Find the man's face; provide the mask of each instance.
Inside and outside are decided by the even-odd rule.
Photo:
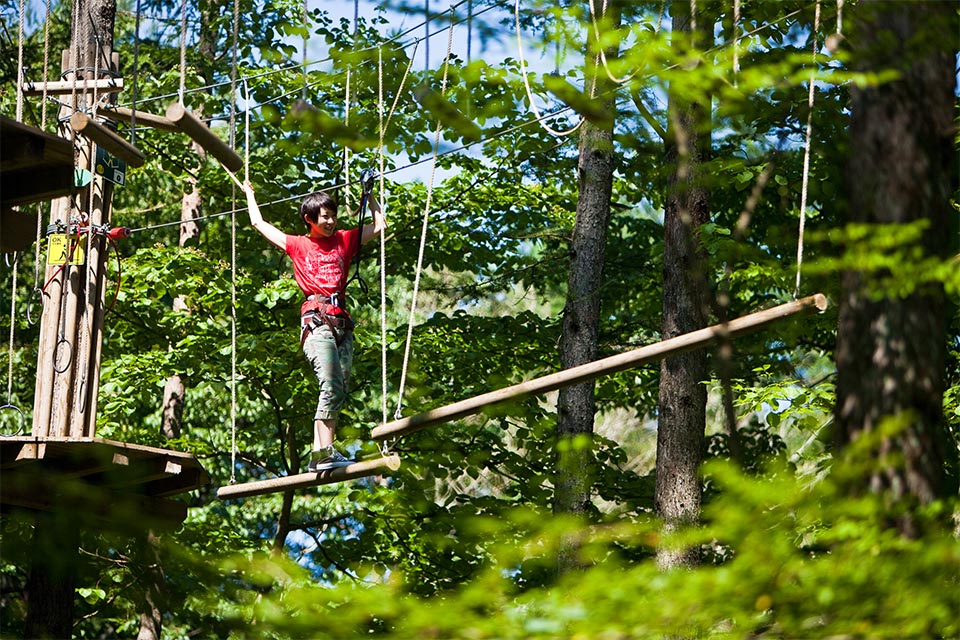
[[[325,208],[321,208],[317,218],[316,222],[309,221],[312,236],[315,233],[325,237],[329,237],[333,235],[336,230],[337,218],[334,213]]]

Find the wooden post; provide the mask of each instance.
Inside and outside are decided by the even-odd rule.
[[[728,340],[757,331],[775,322],[791,316],[826,310],[827,300],[823,294],[816,294],[736,319],[724,324],[716,325],[650,345],[477,396],[412,416],[379,425],[372,432],[372,439],[399,437],[432,426],[452,421],[477,413],[490,406],[556,390],[560,388],[640,366],[672,356],[708,346],[722,339]]]
[[[225,167],[234,173],[243,168],[243,161],[238,154],[211,131],[202,121],[198,119],[182,105],[177,102],[169,106],[166,112],[166,118],[173,122],[183,131],[210,153]]]
[[[347,466],[319,472],[280,477],[240,484],[223,486],[218,491],[217,496],[222,500],[247,497],[341,482],[357,478],[380,474],[399,469],[401,460],[395,454],[381,458],[358,462]]]
[[[82,134],[113,155],[133,167],[141,167],[145,161],[145,156],[134,146],[106,127],[81,112],[76,112],[71,117],[70,124],[74,131]]]

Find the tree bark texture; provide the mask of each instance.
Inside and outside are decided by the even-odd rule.
[[[848,168],[849,222],[875,224],[875,234],[892,233],[886,225],[927,222],[914,247],[919,257],[945,259],[957,250],[957,229],[950,229],[950,200],[957,188],[958,166],[955,145],[955,59],[958,28],[955,4],[939,2],[884,2],[866,0],[858,5],[855,30],[850,36],[860,71],[898,70],[899,78],[875,87],[851,87],[851,141]],[[947,341],[948,302],[942,286],[927,284],[904,296],[881,290],[879,280],[891,274],[850,271],[843,273],[836,353],[837,364],[836,443],[840,448],[867,436],[877,438],[870,446],[881,459],[899,458],[898,463],[882,462],[870,471],[867,483],[871,491],[890,493],[897,502],[927,502],[945,492],[946,432],[942,407]],[[898,432],[879,431],[889,417],[900,421]],[[897,524],[905,534],[912,534],[909,516]]]
[[[136,640],[162,640],[162,603],[164,591],[164,576],[160,556],[160,541],[157,535],[152,531],[148,531],[140,542],[138,557],[140,563],[143,595],[140,605],[140,626]]]
[[[664,224],[663,313],[662,338],[667,339],[704,327],[707,323],[707,295],[705,253],[698,239],[699,227],[709,221],[709,192],[703,182],[703,165],[710,157],[710,97],[704,97],[702,102],[689,102],[671,91],[668,106],[669,120],[665,148],[665,159],[672,172],[667,181]],[[660,371],[655,501],[655,508],[668,531],[699,520],[701,501],[699,468],[702,458],[706,416],[706,394],[707,361],[705,352],[700,350],[663,360]],[[672,3],[673,30],[682,36],[701,40],[689,2]],[[672,550],[658,549],[658,563],[664,567],[697,564],[697,550]]]
[[[578,180],[579,193],[570,254],[570,262],[561,343],[561,366],[565,370],[597,359],[600,305],[614,166],[613,131],[615,116],[614,94],[603,70],[595,65],[596,42],[593,28],[587,24],[588,42],[586,85],[609,118],[599,122],[587,120],[582,124],[579,141]],[[560,389],[559,393],[557,434],[558,450],[555,480],[554,509],[555,513],[585,513],[590,509],[593,459],[591,444],[595,412],[593,381]],[[617,28],[620,23],[620,9],[615,2],[606,7],[604,22],[605,28]],[[598,16],[604,13],[600,0],[587,0],[594,3],[594,13]],[[607,59],[614,57],[617,52],[615,48],[606,52]]]
[[[76,524],[64,510],[57,513],[38,513],[35,520],[31,567],[27,585],[27,615],[25,625],[25,637],[42,639],[53,638],[59,639],[72,637],[73,618],[80,532]]]

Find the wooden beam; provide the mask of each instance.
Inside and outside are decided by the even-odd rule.
[[[74,92],[81,93],[88,91],[92,92],[95,88],[99,93],[110,93],[123,91],[123,78],[105,78],[96,80],[87,80],[49,81],[45,84],[41,82],[27,82],[22,85],[24,96],[43,96],[45,86],[47,95],[69,95]]]
[[[32,169],[40,165],[66,165],[72,175],[74,163],[74,151],[72,142],[58,136],[0,115],[0,137],[2,141],[3,153],[0,157],[0,168],[3,172],[27,168]]]
[[[220,487],[217,494],[221,500],[254,496],[340,482],[397,470],[400,466],[400,458],[394,454],[386,457],[358,462],[348,466],[312,473],[307,473]]]
[[[74,173],[72,165],[68,166],[41,166],[35,169],[26,169],[15,171],[4,171],[0,177],[0,199],[3,207],[21,206],[65,196],[71,194],[74,188]],[[3,147],[3,153],[6,153],[6,147]]]
[[[243,161],[238,154],[211,131],[202,121],[198,119],[182,105],[177,102],[169,106],[166,112],[166,118],[175,123],[179,129],[186,133],[202,147],[210,153],[225,167],[233,172],[238,172],[243,166]]]
[[[20,211],[7,206],[3,202],[0,206],[0,228],[2,232],[0,236],[0,254],[15,251],[23,251],[31,247],[36,240],[38,215],[36,209]],[[1,186],[4,180],[0,180]]]
[[[147,126],[154,128],[172,132],[179,132],[180,128],[171,120],[165,117],[138,110],[134,111],[128,108],[122,107],[104,106],[99,109],[98,113],[128,124],[134,124]]]
[[[141,167],[145,162],[144,154],[113,131],[81,112],[76,112],[71,116],[70,123],[74,131],[82,134],[127,164],[132,167]]]
[[[379,425],[372,430],[372,439],[397,437],[418,431],[427,427],[452,421],[477,413],[490,406],[552,391],[568,386],[584,382],[708,346],[723,339],[733,339],[759,330],[775,322],[791,316],[826,310],[827,298],[819,293],[811,296],[738,318],[725,324],[716,325],[633,350],[477,396],[415,415]]]

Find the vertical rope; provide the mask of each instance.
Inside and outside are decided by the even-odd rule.
[[[795,299],[799,296],[801,281],[806,210],[808,191],[811,144],[812,138],[812,121],[815,91],[816,65],[821,3],[817,0],[815,7],[814,29],[812,34],[813,46],[813,69],[810,78],[807,104],[808,110],[806,125],[800,211],[800,219],[799,223],[795,288],[793,294]]]
[[[349,128],[351,104],[351,85],[352,61],[348,63],[345,78],[345,96],[344,100],[345,104],[344,125]],[[349,147],[345,145],[343,151],[344,183],[350,183],[350,151]],[[356,37],[358,25],[358,0],[355,0],[355,12],[351,45],[352,50],[356,50]],[[348,211],[350,207],[350,189],[344,189],[343,198],[343,202]]]
[[[41,106],[41,130],[46,131],[47,109],[47,90],[49,58],[49,26],[51,14],[51,0],[46,0],[45,7],[44,34],[43,67],[42,73],[43,91]],[[42,232],[42,204],[38,203],[37,208],[37,222],[35,240],[34,283],[34,293],[39,293],[42,301],[42,293],[40,293],[40,257]],[[28,323],[31,320],[28,305]]]
[[[141,15],[141,0],[137,0],[135,10],[135,30],[134,47],[132,71],[132,80],[133,84],[131,109],[130,132],[130,140],[131,144],[135,144],[136,140],[136,115],[137,103],[139,95],[138,74],[139,46],[139,42]]]
[[[385,232],[380,234],[380,306],[381,370],[382,374],[381,387],[382,391],[381,404],[382,423],[387,423],[388,407],[387,397],[388,389],[387,371],[386,312],[386,285]],[[378,47],[378,165],[380,206],[384,208],[385,184],[384,176],[385,164],[383,145],[385,135],[383,69],[383,56],[382,47]]]
[[[185,91],[186,59],[187,18],[187,0],[182,0],[181,7],[181,31],[179,71],[180,71],[178,94],[178,100],[180,105],[184,105]]]
[[[522,34],[521,27],[519,6],[520,0],[515,0],[514,5],[514,11],[518,52],[519,66],[530,107],[537,121],[543,129],[552,135],[557,137],[569,135],[577,131],[585,119],[581,117],[577,124],[565,131],[556,130],[547,125],[544,120],[545,116],[541,114],[535,103],[526,70],[526,64],[523,53]],[[592,9],[592,4],[593,0],[588,0]]]
[[[23,66],[24,42],[25,10],[25,0],[20,0],[19,5],[18,55],[17,56],[17,78],[16,101],[16,122],[22,122],[22,116],[24,99],[23,92],[24,75]]]
[[[16,314],[16,294],[18,271],[19,253],[15,252],[13,258],[11,296],[9,341],[8,348],[8,366],[7,389],[6,401],[7,405],[11,405],[12,401],[14,349],[15,326]]]
[[[307,53],[309,36],[308,19],[308,0],[304,0],[301,13],[302,27],[304,31],[302,46],[302,77],[301,98],[305,103],[307,100],[307,89],[308,79],[307,65],[308,55]]]
[[[410,356],[414,322],[416,314],[418,294],[426,241],[436,169],[442,123],[438,120],[435,133],[431,166],[431,171],[427,190],[414,284],[402,367],[397,406],[395,413],[397,420],[401,417],[403,398]],[[454,24],[452,14],[448,35],[447,50],[444,62],[440,96],[445,94],[448,76]]]
[[[468,0],[468,4],[467,11],[468,9],[467,30],[467,48],[466,55],[468,65],[471,61],[472,41],[473,4],[473,0]]]
[[[739,53],[739,29],[741,17],[741,7],[740,0],[734,0],[733,11],[733,79],[734,88],[738,86],[738,78],[740,70]]]
[[[94,297],[97,287],[99,265],[95,264],[92,258],[94,245],[93,216],[97,186],[100,186],[102,204],[104,184],[102,180],[98,182],[94,177],[96,173],[96,149],[100,146],[88,139],[85,143],[88,155],[90,177],[86,215],[87,232],[86,237],[84,296],[82,311],[78,309],[78,316],[83,315],[77,329],[77,354],[89,360],[91,354],[87,350],[92,348],[92,344],[97,302]],[[102,49],[101,35],[96,29],[92,16],[87,15],[95,49],[92,56],[93,60],[87,62],[84,66],[92,69],[93,86],[91,103],[87,105],[92,119],[96,120],[99,98],[98,84]],[[83,433],[87,433],[87,424],[94,424],[92,416],[83,416],[87,407],[88,390],[86,386],[88,381],[89,365],[84,369],[78,364],[79,391],[76,395],[76,408],[86,424],[82,427]],[[88,83],[90,71],[84,71],[84,100],[91,92]],[[107,222],[101,216],[100,224]],[[89,308],[91,315],[86,317]],[[101,214],[104,209],[101,203]],[[103,261],[104,269],[107,262]]]
[[[231,230],[231,389],[231,467],[230,484],[236,484],[237,422],[237,302],[236,287],[237,255],[237,221],[236,184],[232,184]],[[237,98],[238,36],[239,26],[239,0],[234,0],[233,9],[231,71],[230,147],[236,149],[236,138],[235,134],[236,124]],[[244,161],[245,177],[249,174],[247,167],[249,160],[248,154]],[[247,146],[245,151],[247,155],[249,147]]]
[[[10,314],[10,323],[8,353],[7,404],[11,406],[12,400],[13,372],[15,327],[17,298],[16,294],[18,274],[19,252],[15,252],[13,256]],[[22,122],[23,100],[23,60],[25,13],[25,0],[20,0],[19,7],[19,21],[17,67],[16,112],[16,122]]]

